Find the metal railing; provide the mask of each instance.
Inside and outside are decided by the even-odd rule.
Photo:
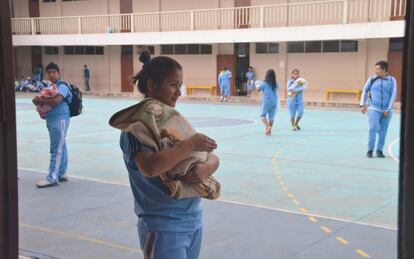
[[[51,17],[25,18],[12,18],[12,30],[14,34],[85,34],[98,33],[139,32],[178,31],[258,28],[335,24],[386,21],[400,19],[406,15],[406,0],[323,0],[319,1],[284,4],[227,8],[144,13],[107,15]]]

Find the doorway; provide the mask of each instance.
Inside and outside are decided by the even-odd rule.
[[[236,91],[235,95],[240,96],[246,96],[247,94],[247,86],[246,73],[248,70],[250,62],[249,56],[250,50],[250,44],[248,43],[235,43],[234,47],[235,51],[235,71],[234,75],[235,79],[235,85]]]

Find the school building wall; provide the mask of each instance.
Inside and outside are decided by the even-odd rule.
[[[281,86],[280,94],[284,99],[286,82],[289,78],[291,70],[297,67],[301,72],[301,76],[308,80],[309,86],[306,92],[306,98],[310,100],[324,100],[324,92],[326,88],[347,89],[361,89],[369,76],[372,75],[375,62],[387,59],[388,51],[388,39],[372,39],[368,40],[359,40],[358,52],[342,53],[287,53],[287,43],[279,43],[279,54],[255,54],[255,43],[250,44],[250,65],[253,66],[258,80],[263,80],[267,69],[271,68],[275,70],[279,82]],[[63,55],[63,47],[59,47],[59,55],[46,55],[42,48],[42,62],[45,67],[50,61],[60,64],[62,76],[73,83],[82,86],[82,69],[84,64],[88,65],[91,72],[90,82],[92,91],[106,93],[121,93],[121,46],[104,46],[104,55]],[[216,79],[217,55],[230,55],[234,53],[234,44],[212,44],[212,55],[169,55],[180,62],[184,69],[184,84],[203,85],[216,85]],[[15,47],[16,76],[32,76],[31,61],[31,47]],[[134,73],[138,72],[141,67],[134,47],[134,54],[133,69]],[[356,96],[348,95],[334,95],[332,100],[340,100],[347,99],[354,100]],[[155,48],[155,56],[161,55],[160,47],[158,44]],[[208,94],[207,91],[199,90],[195,94]]]

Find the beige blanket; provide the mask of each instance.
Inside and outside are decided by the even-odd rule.
[[[110,125],[123,131],[130,132],[143,144],[152,148],[156,151],[171,147],[176,143],[182,140],[190,137],[196,133],[194,129],[185,118],[172,107],[164,104],[155,99],[147,98],[141,102],[118,112],[111,117],[110,121]],[[221,188],[219,183],[212,175],[202,182],[197,184],[189,184],[179,180],[180,176],[186,175],[196,163],[205,162],[207,158],[207,152],[194,152],[170,170],[161,175],[161,179],[164,185],[168,187],[171,197],[178,199],[193,197],[201,197],[209,199],[216,199],[219,197]]]

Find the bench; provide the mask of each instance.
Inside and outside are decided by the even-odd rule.
[[[329,100],[332,93],[346,93],[355,94],[358,100],[359,101],[361,97],[362,91],[363,90],[354,90],[336,89],[325,89],[326,99],[327,100]]]
[[[188,85],[187,90],[187,95],[192,95],[192,90],[195,89],[208,89],[210,91],[210,95],[213,96],[215,96],[215,92],[216,86],[210,85],[212,86],[206,86]]]

